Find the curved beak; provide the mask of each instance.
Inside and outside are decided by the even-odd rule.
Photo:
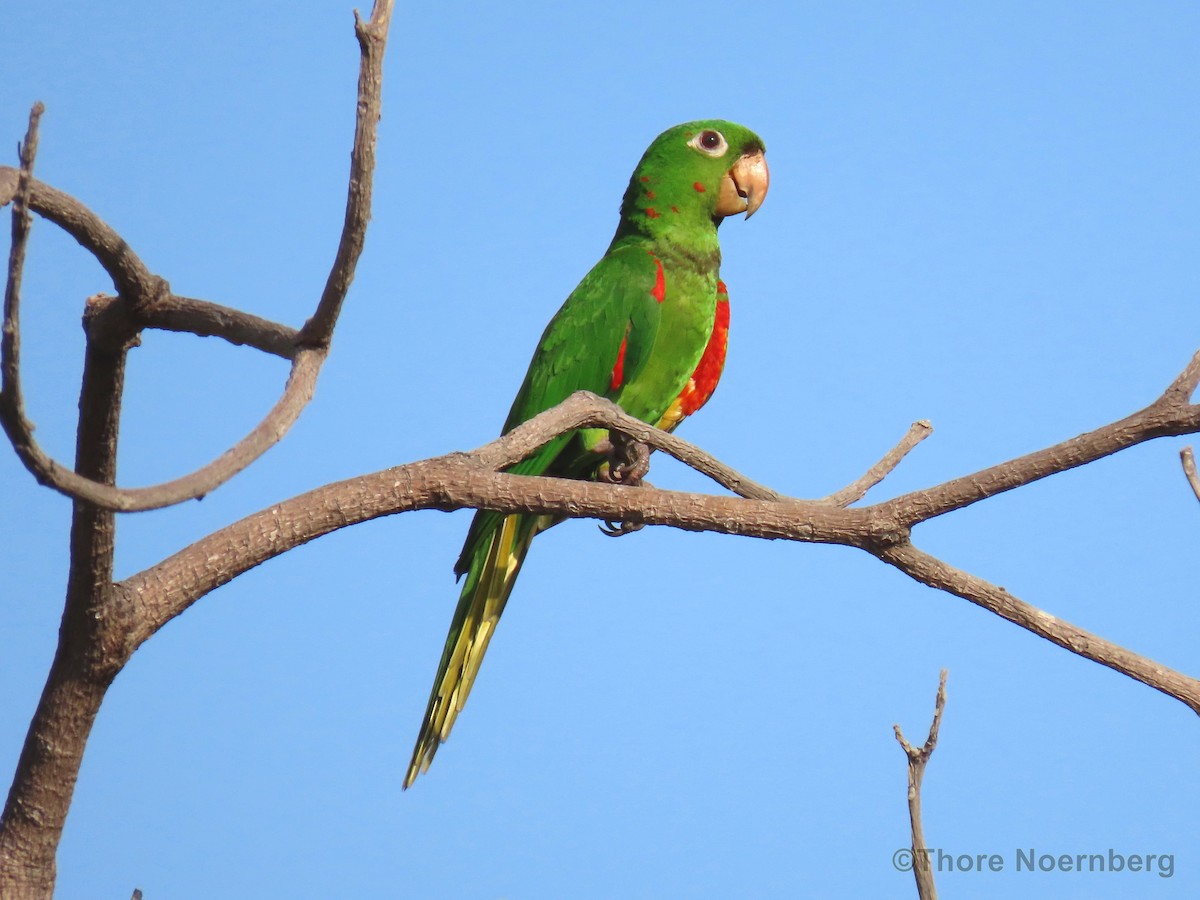
[[[741,156],[721,180],[715,213],[720,216],[728,216],[744,212],[747,219],[757,211],[765,199],[769,185],[769,170],[762,150],[754,150]]]

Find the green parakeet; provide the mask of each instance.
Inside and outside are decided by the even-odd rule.
[[[544,331],[503,428],[504,433],[582,389],[608,397],[633,416],[669,431],[709,400],[723,370],[730,313],[726,288],[719,276],[718,226],[726,215],[755,213],[768,191],[768,174],[762,139],[745,127],[719,119],[685,123],[665,131],[652,142],[634,171],[621,204],[619,225],[606,253],[570,295]],[[408,787],[428,767],[462,709],[533,537],[556,522],[552,517],[478,511],[454,571],[466,576],[404,785]],[[594,479],[607,460],[596,448],[606,434],[591,429],[559,437],[509,470],[516,474]]]

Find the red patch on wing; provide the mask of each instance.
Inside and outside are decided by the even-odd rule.
[[[702,193],[706,191],[705,186],[701,183],[697,181],[693,185],[695,192]]]
[[[616,361],[613,367],[610,383],[610,390],[615,391],[621,387],[624,375],[623,370],[624,361],[627,347],[627,334],[621,342]]]
[[[660,260],[652,254],[650,254],[654,260],[656,267],[656,272],[655,285],[651,292],[652,297],[660,304],[665,300],[665,281],[663,267]]]
[[[652,219],[657,218],[661,215],[653,208],[649,207],[645,209],[646,215]]]
[[[679,210],[677,206],[673,205],[671,207],[671,211],[676,214],[678,214]]]
[[[646,190],[645,195],[648,199],[652,200],[656,198],[655,192],[651,190]]]
[[[647,176],[640,176],[640,181],[644,183],[648,183],[651,179]]]
[[[705,404],[714,392],[723,370],[727,347],[730,316],[727,294],[723,282],[718,282],[718,293],[713,330],[700,360],[691,378],[679,397],[680,410],[684,416],[691,415]]]

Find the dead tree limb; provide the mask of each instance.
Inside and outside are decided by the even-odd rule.
[[[356,124],[345,223],[333,266],[314,315],[299,332],[237,311],[172,295],[166,280],[150,273],[123,239],[81,203],[31,179],[41,105],[34,106],[18,170],[0,169],[0,205],[14,202],[14,220],[0,346],[0,420],[19,458],[39,481],[73,498],[68,584],[58,647],[21,753],[0,821],[0,897],[50,897],[54,890],[57,851],[87,740],[107,688],[129,655],[128,611],[113,582],[115,512],[158,508],[205,495],[251,463],[285,434],[310,399],[363,245],[370,208],[376,127],[381,111],[382,60],[391,11],[391,0],[378,0],[368,22],[354,18],[361,56]],[[124,490],[115,486],[117,444],[127,354],[145,327],[184,328],[199,334],[213,334],[291,359],[292,370],[279,402],[250,434],[218,459],[186,477],[150,488]],[[84,315],[86,342],[74,470],[55,462],[38,445],[25,412],[21,387],[19,313],[21,275],[30,224],[29,209],[58,224],[95,256],[111,277],[118,294],[89,298]]]
[[[90,479],[52,460],[37,443],[24,412],[18,361],[18,320],[6,314],[4,357],[4,402],[0,404],[0,419],[20,459],[41,484],[107,509],[126,512],[158,509],[205,496],[249,466],[287,433],[312,398],[316,381],[329,352],[334,330],[361,254],[370,215],[377,125],[382,109],[382,62],[390,16],[390,2],[379,2],[366,23],[355,14],[355,28],[362,55],[356,121],[344,225],[328,280],[312,316],[299,331],[214,304],[173,295],[166,280],[150,273],[122,237],[78,201],[31,179],[26,171],[0,168],[0,207],[24,190],[30,208],[67,231],[92,253],[113,279],[117,297],[93,298],[104,315],[94,320],[121,333],[153,328],[220,336],[291,360],[292,367],[279,400],[256,427],[217,459],[181,478],[150,487],[122,488]]]
[[[937,892],[927,845],[924,837],[921,810],[921,790],[925,769],[936,745],[946,698],[947,670],[943,669],[940,674],[934,714],[926,742],[920,747],[913,747],[904,736],[899,723],[893,726],[895,737],[907,755],[907,795],[911,828],[912,868],[921,900],[936,900]]]
[[[1193,449],[1190,445],[1183,448],[1180,453],[1182,466],[1186,477],[1197,499],[1200,500],[1200,473],[1197,472],[1197,466]]]

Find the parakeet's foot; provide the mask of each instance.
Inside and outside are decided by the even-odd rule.
[[[600,442],[595,449],[607,457],[609,461],[598,471],[597,480],[604,482],[632,487],[642,486],[644,477],[649,471],[650,448],[644,443],[635,441],[622,432],[610,432],[608,440]],[[640,530],[645,527],[643,523],[619,522],[607,521],[599,525],[601,532],[610,537],[620,537]]]
[[[596,447],[596,451],[607,457],[608,463],[600,469],[598,480],[614,484],[619,484],[633,487],[640,486],[643,478],[650,470],[650,448],[644,443],[636,441],[622,433],[611,431],[608,440],[600,442]]]

